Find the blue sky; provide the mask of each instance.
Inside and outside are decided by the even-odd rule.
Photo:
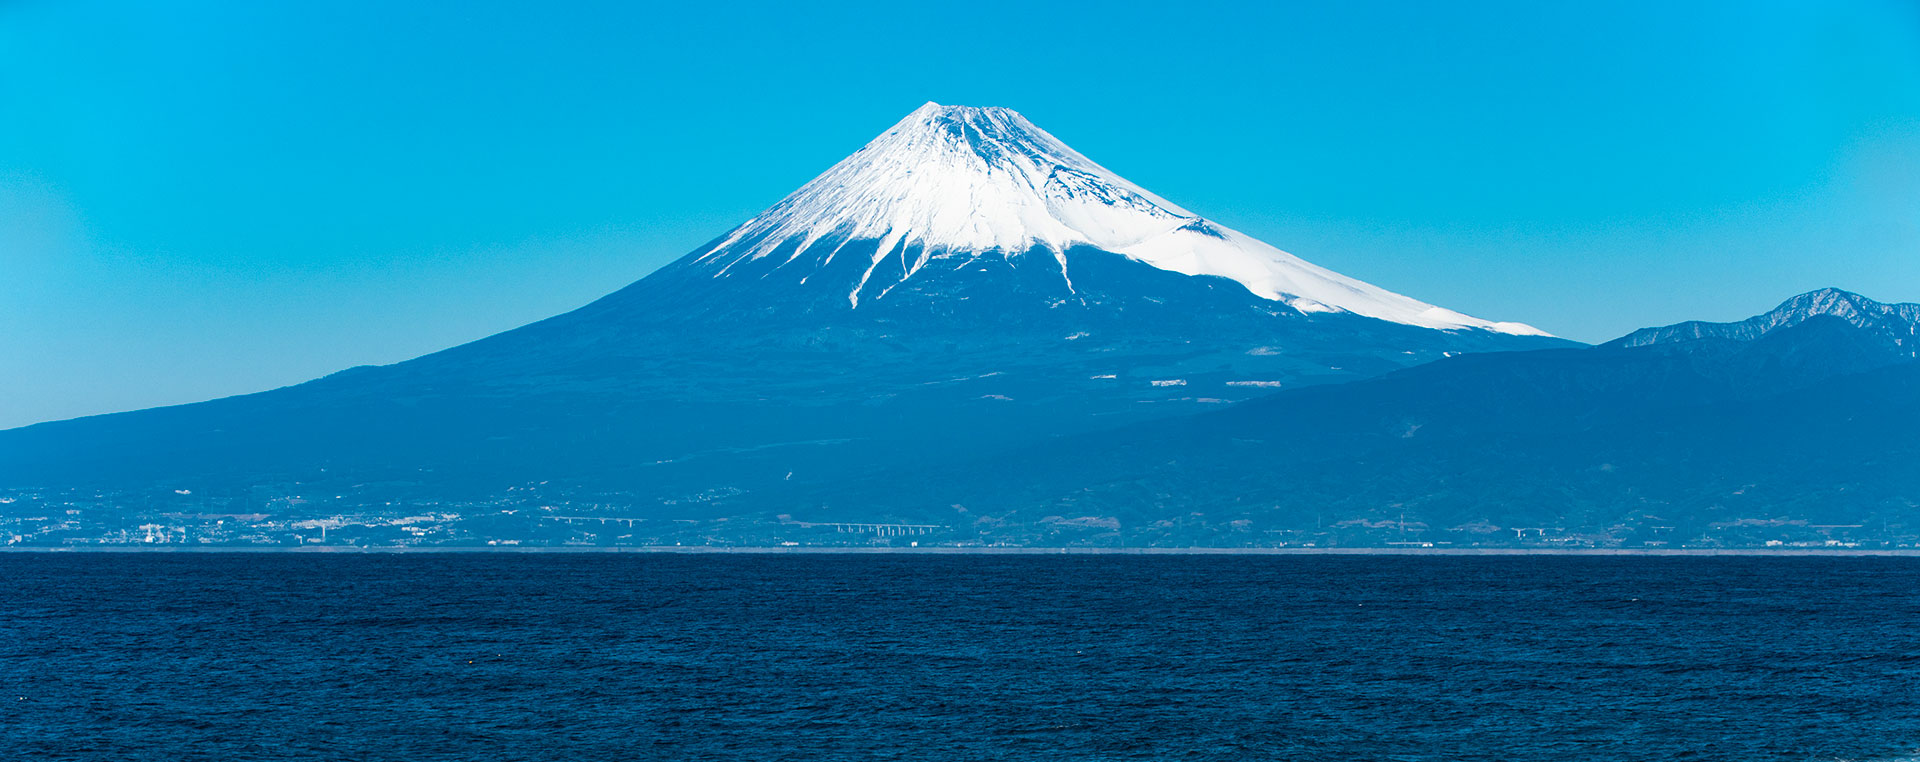
[[[1920,301],[1920,7],[1902,2],[1569,5],[1552,3],[1034,4],[571,4],[565,8],[479,3],[439,10],[350,1],[276,8],[273,4],[18,0],[0,5],[0,351],[0,426],[265,390],[359,364],[391,363],[574,308],[642,276],[768,206],[923,102],[1011,106],[1097,161],[1174,202],[1331,268],[1440,305],[1596,342],[1651,323],[1746,317],[1798,292],[1831,284],[1884,300]]]

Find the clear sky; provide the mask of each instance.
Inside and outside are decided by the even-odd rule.
[[[1888,301],[1920,301],[1920,8],[1911,2],[1543,3],[828,3],[466,3],[431,9],[349,0],[308,4],[11,0],[0,8],[0,426],[216,397],[293,383],[353,365],[391,363],[572,309],[642,276],[765,208],[924,102],[1011,106],[1092,158],[1167,199],[1331,268],[1435,304],[1596,342],[1648,324],[1747,317],[1797,292],[1834,285]]]

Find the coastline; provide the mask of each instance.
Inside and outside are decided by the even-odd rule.
[[[1920,557],[1920,548],[1523,548],[1225,548],[1203,547],[1165,548],[1033,547],[861,547],[665,546],[597,547],[450,546],[440,547],[380,546],[314,546],[284,547],[210,546],[196,547],[2,547],[0,554],[211,554],[280,553],[329,555],[406,554],[651,554],[706,555],[988,555],[1018,556],[1039,555],[1205,556],[1240,555],[1285,556],[1578,556],[1601,557]]]

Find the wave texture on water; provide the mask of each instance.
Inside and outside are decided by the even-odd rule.
[[[438,759],[950,759],[969,760],[1262,759],[1787,760],[1901,758],[1920,746],[1920,560],[1876,558],[1681,558],[1212,556],[526,556],[68,555],[0,555],[0,746],[18,759]]]

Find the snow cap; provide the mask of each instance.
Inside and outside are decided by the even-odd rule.
[[[794,265],[825,265],[849,240],[878,241],[872,263],[847,296],[855,309],[879,263],[908,245],[922,252],[903,278],[910,278],[931,260],[993,252],[1024,252],[1039,247],[1053,252],[1070,289],[1065,252],[1075,246],[1093,247],[1176,273],[1227,277],[1261,298],[1282,302],[1302,312],[1346,312],[1438,330],[1481,329],[1511,334],[1547,335],[1528,325],[1483,320],[1421,302],[1320,267],[1249,236],[1208,221],[1128,181],[1082,155],[1010,108],[941,105],[930,100],[841,162],[735,230],[699,259],[723,276],[733,263],[789,251]]]

